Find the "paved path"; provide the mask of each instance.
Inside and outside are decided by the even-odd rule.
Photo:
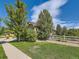
[[[8,58],[9,59],[31,59],[31,58],[22,52],[18,49],[12,45],[8,43],[6,43],[2,44],[3,47],[6,55]]]
[[[46,42],[53,43],[57,44],[70,46],[75,47],[79,47],[79,44],[72,43],[68,42],[64,42],[54,41],[36,41],[39,42]]]

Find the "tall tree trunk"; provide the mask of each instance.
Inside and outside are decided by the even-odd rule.
[[[18,43],[21,39],[19,32],[16,37],[17,37],[17,38]]]

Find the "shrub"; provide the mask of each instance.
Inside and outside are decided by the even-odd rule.
[[[37,36],[39,40],[47,40],[47,39],[49,35],[47,32],[39,31],[38,32],[38,36]]]
[[[37,37],[37,33],[32,29],[28,29],[27,32],[26,40],[28,41],[32,41],[32,42],[36,41]]]

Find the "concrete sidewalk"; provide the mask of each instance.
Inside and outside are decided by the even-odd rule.
[[[6,55],[8,58],[9,59],[33,59],[31,58],[22,52],[18,49],[12,45],[8,43],[6,43],[2,44],[3,47]]]

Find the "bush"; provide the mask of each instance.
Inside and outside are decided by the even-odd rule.
[[[32,42],[36,41],[37,37],[37,33],[32,29],[28,29],[27,32],[26,40],[28,41],[32,41]]]
[[[47,40],[47,39],[49,35],[47,32],[39,31],[38,32],[38,36],[37,36],[39,40]]]

